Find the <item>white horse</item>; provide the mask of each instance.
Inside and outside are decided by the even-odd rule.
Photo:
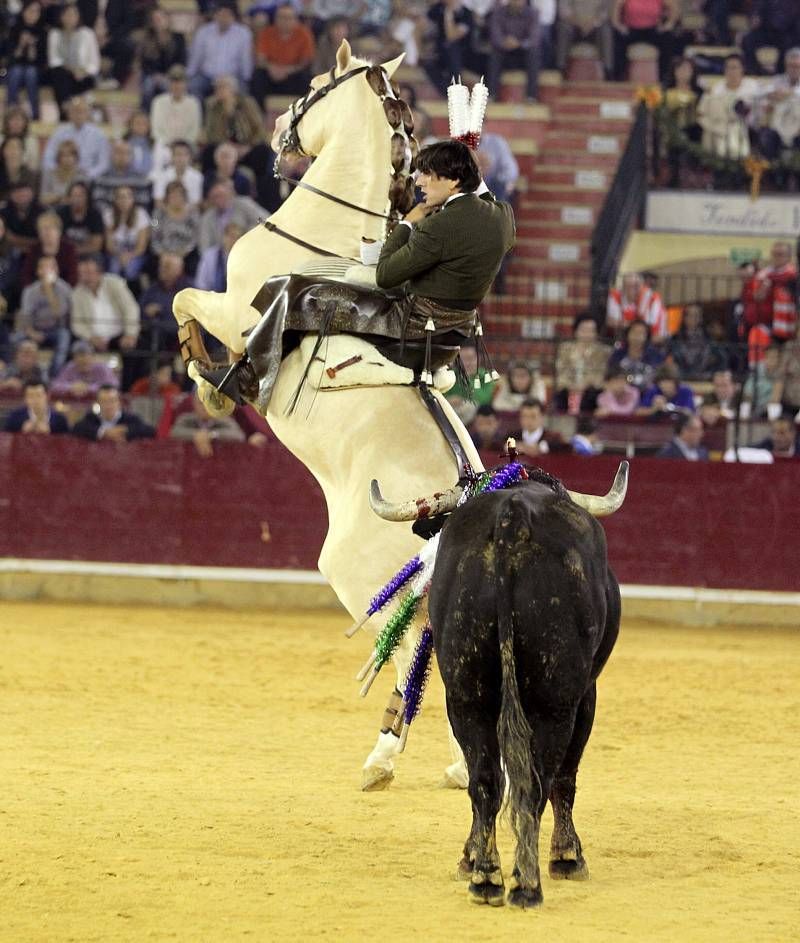
[[[329,524],[318,567],[354,619],[362,617],[373,594],[424,545],[409,529],[378,518],[369,507],[370,479],[378,476],[387,494],[428,494],[460,477],[454,456],[412,382],[412,371],[388,362],[367,342],[349,335],[330,336],[323,348],[328,364],[338,364],[359,353],[362,362],[330,381],[322,365],[315,362],[295,409],[285,410],[306,368],[315,339],[311,334],[282,362],[265,415],[277,437],[310,470],[322,488],[327,503]],[[337,85],[305,112],[296,129],[303,152],[316,158],[302,180],[318,189],[377,214],[387,213],[392,172],[392,135],[381,101],[363,73]],[[237,241],[228,258],[228,289],[222,294],[186,289],[177,295],[173,309],[180,326],[195,319],[237,354],[245,348],[245,334],[261,317],[250,304],[268,277],[296,270],[319,256],[259,225]],[[358,258],[361,238],[382,239],[384,224],[379,218],[331,202],[306,190],[295,190],[270,220],[286,233],[346,259]],[[362,789],[385,788],[393,777],[393,761],[400,745],[388,707],[379,737],[362,770]],[[393,705],[405,679],[419,631],[418,624],[406,637],[393,657],[397,675]],[[433,391],[455,430],[475,471],[483,469],[469,435],[443,396]],[[346,40],[338,50],[334,75],[337,80],[368,64],[352,57]],[[452,738],[454,761],[445,774],[449,785],[467,786],[463,756]],[[273,149],[290,121],[289,112],[277,120]],[[382,66],[388,80],[399,64],[399,58]],[[311,82],[314,89],[322,88],[330,77],[321,75]],[[386,617],[377,614],[369,624],[380,630]]]

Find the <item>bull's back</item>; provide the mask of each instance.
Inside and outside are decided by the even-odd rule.
[[[512,626],[522,701],[539,698],[571,703],[586,686],[597,653],[602,645],[606,619],[607,562],[605,536],[598,522],[569,499],[538,483],[531,482],[479,497],[453,512],[441,535],[429,605],[437,652],[446,686],[449,672],[457,685],[459,674],[483,673],[490,685],[500,677],[498,624],[503,618]]]

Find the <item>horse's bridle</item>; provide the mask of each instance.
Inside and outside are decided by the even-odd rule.
[[[305,97],[291,105],[291,119],[288,127],[281,134],[274,165],[274,176],[288,185],[306,190],[337,204],[357,211],[364,214],[397,223],[402,215],[396,207],[387,215],[350,202],[318,188],[306,182],[288,177],[280,172],[280,166],[284,151],[292,151],[304,156],[310,156],[303,150],[299,137],[298,127],[300,122],[311,107],[349,79],[369,71],[376,67],[365,65],[350,71],[339,77],[335,73],[336,67],[331,67],[328,84],[314,91],[309,90]],[[285,232],[267,221],[265,225],[269,230],[321,255],[332,256],[337,254],[316,247]],[[391,93],[392,87],[386,72],[380,68],[386,89]]]

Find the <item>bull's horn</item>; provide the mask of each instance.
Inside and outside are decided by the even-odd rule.
[[[620,508],[626,496],[628,481],[629,464],[626,460],[620,464],[611,488],[605,496],[587,495],[571,491],[567,492],[574,502],[596,517],[608,516]]]
[[[377,480],[372,480],[370,494],[370,504],[374,512],[385,520],[394,521],[412,521],[421,518],[431,517],[451,511],[455,508],[463,490],[460,486],[456,486],[444,492],[438,492],[429,497],[393,504],[385,500],[382,495]]]

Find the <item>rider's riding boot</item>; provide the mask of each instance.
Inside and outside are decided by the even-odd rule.
[[[191,362],[195,361],[199,375],[222,393],[239,405],[243,404],[244,398],[255,400],[258,394],[258,380],[246,354],[232,365],[212,362],[204,344],[199,323],[195,320],[191,320],[178,327],[178,337],[182,359],[187,368]]]

